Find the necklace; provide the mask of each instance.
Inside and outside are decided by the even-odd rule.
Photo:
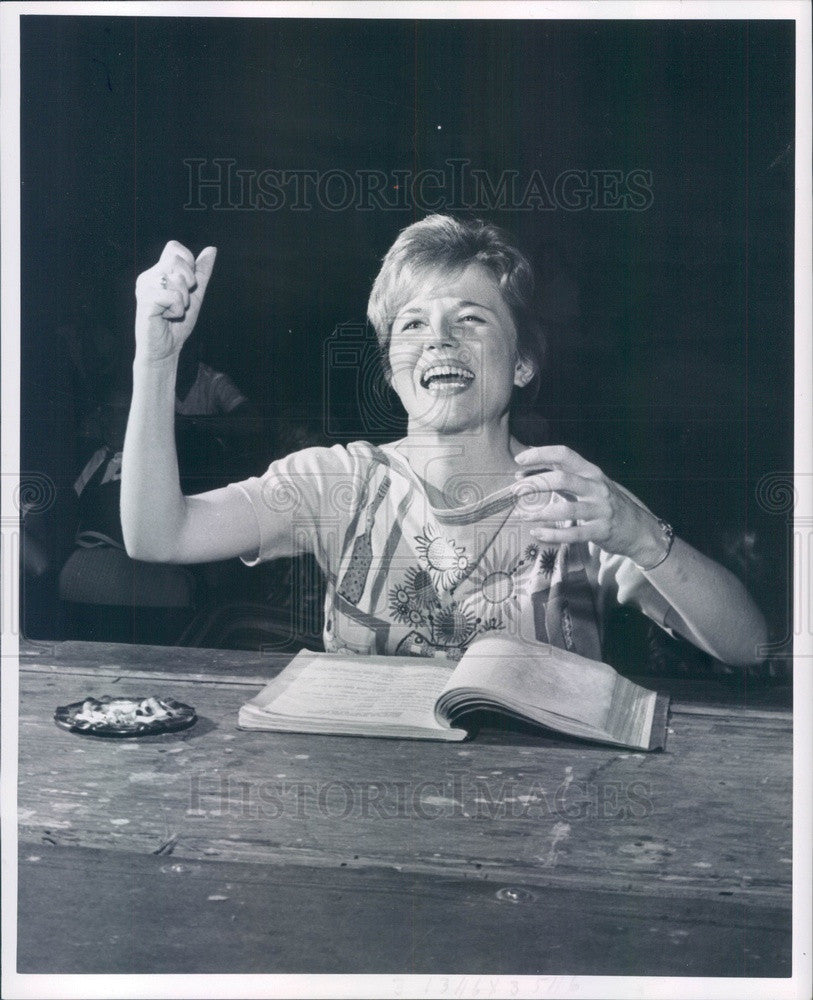
[[[462,575],[449,589],[449,596],[453,596],[458,587],[465,582],[478,567],[487,553],[491,548],[516,507],[517,499],[512,499],[505,514],[499,522],[496,528],[476,559],[468,565]]]

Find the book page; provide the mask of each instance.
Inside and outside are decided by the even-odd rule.
[[[452,672],[452,666],[419,659],[370,656],[354,658],[304,651],[249,704],[266,712],[304,720],[325,720],[353,724],[413,726],[439,728],[434,711],[436,699]]]
[[[546,644],[525,642],[495,636],[478,640],[467,651],[441,696],[441,706],[444,711],[455,694],[474,690],[488,692],[495,704],[517,709],[526,717],[556,725],[556,716],[562,721],[561,729],[568,731],[567,720],[577,720],[579,730],[586,726],[593,730],[637,742],[648,736],[656,694],[622,678],[611,666]]]
[[[609,706],[616,674],[612,667],[542,643],[533,643],[495,636],[481,639],[472,644],[460,662],[453,678],[447,686],[446,691],[468,689],[492,691],[497,701],[506,700],[567,718],[576,718],[590,726],[602,727]]]

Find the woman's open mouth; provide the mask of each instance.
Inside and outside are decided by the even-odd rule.
[[[421,375],[420,383],[423,388],[434,394],[452,393],[461,391],[469,387],[475,378],[474,373],[466,367],[456,364],[441,363],[430,366]]]

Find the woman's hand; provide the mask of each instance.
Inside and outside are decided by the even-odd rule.
[[[522,480],[514,487],[520,517],[535,522],[530,533],[543,542],[557,543],[591,541],[607,552],[626,556],[643,569],[657,565],[668,550],[668,544],[657,518],[625,490],[603,474],[601,470],[564,445],[528,448],[515,457],[521,469],[516,476]]]
[[[184,343],[194,328],[213,269],[217,251],[214,247],[206,247],[196,259],[188,249],[176,241],[170,241],[164,249],[158,262],[139,276],[136,282],[136,352],[141,358],[148,361],[158,361],[178,355]]]

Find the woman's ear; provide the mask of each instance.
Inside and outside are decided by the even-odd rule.
[[[535,367],[531,363],[521,356],[519,356],[515,365],[514,384],[517,387],[522,388],[530,383],[536,374]]]

